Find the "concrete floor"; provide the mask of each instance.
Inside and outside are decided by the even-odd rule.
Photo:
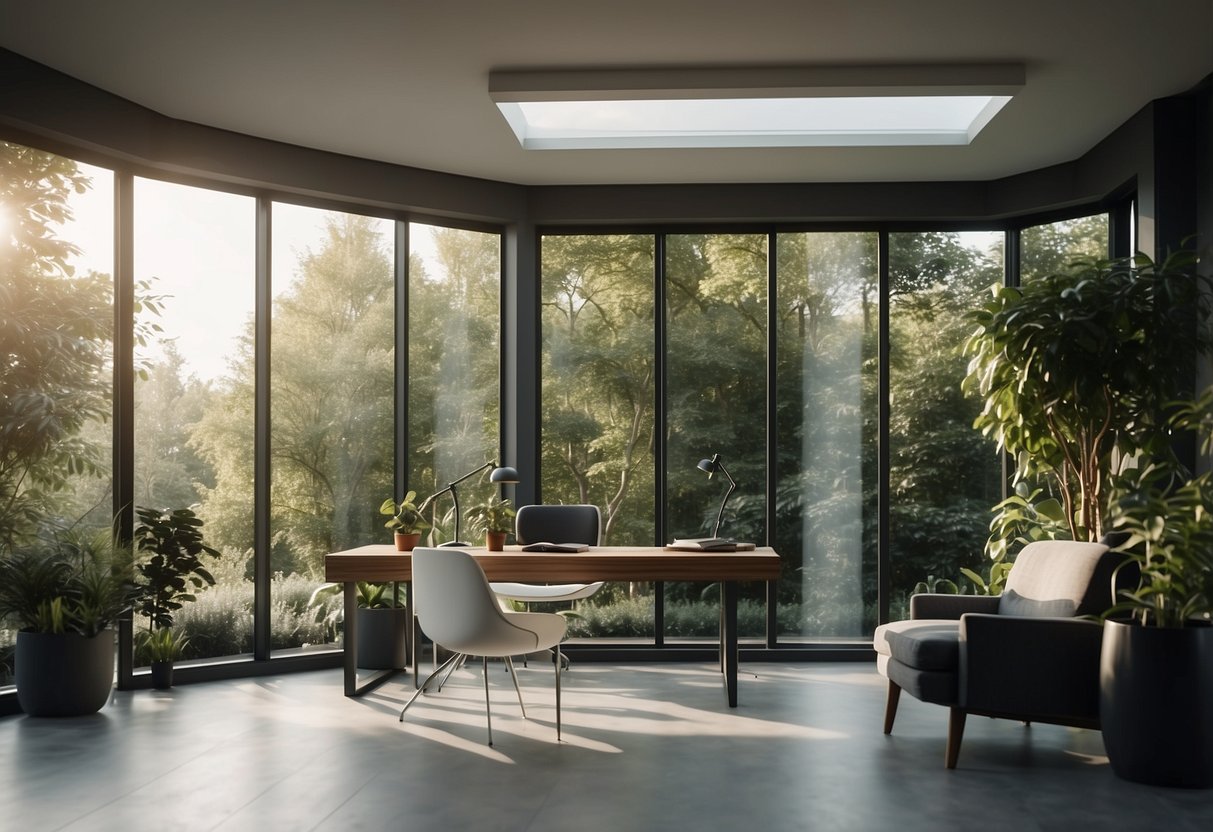
[[[1213,792],[1158,789],[1120,781],[1109,770],[1098,732],[970,717],[957,771],[943,769],[947,711],[904,696],[894,736],[881,735],[885,683],[868,664],[743,664],[739,709],[727,708],[718,673],[701,664],[576,665],[564,678],[564,742],[556,744],[551,665],[536,661],[519,671],[530,719],[523,722],[513,690],[501,665],[491,665],[495,746],[486,746],[480,670],[463,669],[441,693],[420,698],[401,725],[396,716],[413,685],[402,675],[360,700],[343,697],[340,670],[178,687],[170,692],[120,692],[97,716],[69,719],[0,718],[0,828],[7,830],[514,830],[953,830],[1079,830],[1097,825],[1120,830],[1207,830],[1213,827]]]

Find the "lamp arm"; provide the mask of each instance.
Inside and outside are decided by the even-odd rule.
[[[495,461],[489,461],[484,464],[471,471],[452,482],[448,484],[448,488],[452,488],[456,485],[463,482],[480,473],[491,468],[497,467]]]
[[[730,497],[737,487],[736,483],[723,464],[717,461],[717,468],[725,475],[728,480],[730,485],[723,498],[719,509],[718,514],[713,530],[712,537],[718,537],[724,511],[727,503]]]

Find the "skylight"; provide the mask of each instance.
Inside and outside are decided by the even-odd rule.
[[[497,103],[524,149],[594,149],[627,148],[930,145],[966,145],[1011,98],[1006,96],[892,96],[884,97],[794,98],[741,98],[682,100],[507,102]]]
[[[490,93],[524,149],[568,149],[968,145],[1023,85],[1024,73],[1022,65],[965,66],[818,67],[696,70],[532,71],[490,73]]]

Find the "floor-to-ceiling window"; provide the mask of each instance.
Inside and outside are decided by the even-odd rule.
[[[968,363],[961,348],[973,329],[969,316],[1004,279],[1003,232],[909,232],[889,234],[889,507],[890,619],[908,618],[908,598],[916,591],[976,591],[981,586],[961,573],[966,568],[980,576],[986,573],[984,552],[992,509],[1002,498],[1002,465],[994,443],[971,427],[982,403],[960,391]]]
[[[781,233],[777,236],[776,339],[777,477],[773,544],[785,561],[779,588],[778,633],[793,640],[859,637],[872,631],[876,617],[877,587],[877,425],[879,306],[878,238],[874,232]]]
[[[207,659],[253,652],[253,394],[254,362],[255,200],[249,197],[137,177],[134,182],[134,273],[138,293],[145,297],[135,315],[143,343],[136,345],[134,436],[134,504],[165,510],[192,506],[204,522],[204,538],[223,555],[205,565],[217,582],[174,614],[174,626],[188,638],[184,659]],[[136,620],[136,629],[150,626],[147,620]]]
[[[501,242],[498,234],[417,223],[409,224],[408,305],[408,399],[409,443],[407,460],[408,488],[417,492],[418,502],[489,462],[499,462],[500,310]],[[460,536],[465,543],[483,546],[483,531],[466,524],[467,511],[499,492],[486,471],[457,486],[463,523]],[[455,539],[454,504],[449,495],[432,502],[426,518],[432,525],[423,538],[435,544]]]
[[[0,141],[0,389],[0,558],[20,548],[57,545],[75,537],[108,536],[112,505],[112,383],[114,180],[112,171],[22,145]],[[0,688],[11,684],[14,631],[0,624]]]
[[[549,235],[542,238],[541,496],[544,503],[589,503],[599,506],[604,545],[652,545],[655,534],[654,467],[653,462],[655,377],[654,338],[654,237],[650,235],[607,235]],[[569,623],[575,635],[617,638],[653,637],[653,600],[651,583],[608,584]]]
[[[334,641],[333,619],[308,605],[322,580],[325,553],[389,539],[377,508],[393,492],[394,402],[394,227],[391,221],[276,202],[273,206],[270,420],[271,647],[277,650],[320,646]]]

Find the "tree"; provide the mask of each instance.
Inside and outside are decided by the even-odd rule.
[[[356,215],[328,214],[319,247],[302,254],[295,279],[274,301],[271,373],[271,523],[274,570],[320,577],[324,553],[377,540],[383,533],[375,511],[392,489],[394,283],[390,259],[372,219]],[[251,547],[251,464],[254,348],[250,325],[230,374],[215,391],[216,405],[207,408],[190,440],[215,471],[215,487],[205,490],[202,511],[214,542],[229,547]]]
[[[83,439],[82,431],[88,423],[109,418],[109,395],[106,377],[112,326],[112,288],[107,276],[92,272],[77,277],[68,260],[78,249],[56,236],[54,226],[71,220],[70,194],[86,191],[90,183],[71,159],[0,141],[0,204],[10,212],[11,239],[0,248],[0,531],[0,548],[9,548],[33,534],[40,523],[57,513],[57,497],[68,489],[73,475],[103,475],[97,446]]]

